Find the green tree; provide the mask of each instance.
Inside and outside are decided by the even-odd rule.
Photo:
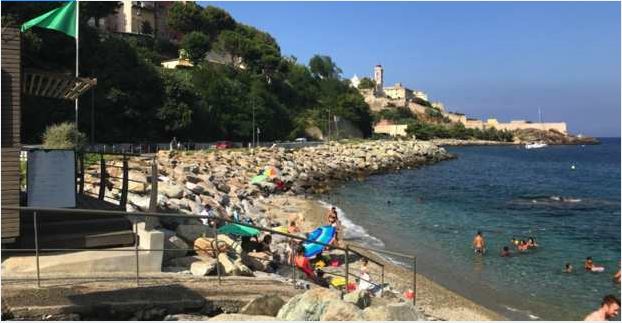
[[[71,149],[82,150],[86,142],[86,136],[82,133],[76,130],[75,123],[65,122],[64,123],[56,124],[47,127],[43,135],[43,145],[45,149]]]
[[[202,32],[194,31],[189,33],[184,36],[181,41],[181,48],[184,49],[189,59],[192,63],[196,65],[204,59],[206,54],[210,50],[211,46],[210,38]]]
[[[367,77],[365,77],[361,79],[359,84],[358,87],[360,89],[371,89],[375,87],[376,85],[374,81]]]
[[[332,60],[329,56],[321,55],[315,55],[309,60],[309,65],[311,72],[315,77],[322,78],[329,78],[338,79],[342,71]]]
[[[236,26],[236,21],[232,18],[230,14],[223,9],[207,5],[201,12],[201,18],[202,22],[200,30],[206,34],[213,36],[215,38],[221,31],[234,29]]]
[[[174,30],[185,34],[194,31],[200,31],[205,28],[204,19],[202,12],[203,10],[199,5],[194,2],[175,2],[168,12],[167,21],[168,26]]]

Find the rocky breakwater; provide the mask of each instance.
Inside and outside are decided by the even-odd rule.
[[[199,214],[206,211],[215,216],[232,219],[235,213],[241,219],[262,227],[270,227],[288,225],[271,218],[258,200],[275,194],[304,195],[326,192],[333,182],[365,177],[371,174],[413,167],[452,158],[445,150],[431,143],[422,141],[365,141],[356,143],[336,143],[299,149],[261,148],[253,151],[236,149],[188,152],[174,151],[162,151],[157,154],[158,172],[157,207],[160,212]],[[165,247],[164,266],[199,275],[214,274],[218,265],[222,274],[252,276],[254,271],[268,271],[267,261],[257,261],[250,258],[227,235],[218,235],[218,240],[226,246],[215,245],[214,230],[193,218],[161,218],[157,225],[165,234]],[[127,211],[148,211],[150,192],[152,188],[149,159],[130,162],[129,176],[133,183],[129,189]],[[273,262],[285,262],[287,243],[276,238],[272,241]],[[111,189],[106,191],[107,198],[117,196],[121,174],[113,174],[108,178]],[[274,171],[273,176],[251,184],[253,177],[266,171],[266,167]],[[96,166],[88,169],[86,176],[96,179],[98,175]],[[84,188],[92,193],[97,193],[98,185]],[[191,255],[185,250],[194,248],[197,252]],[[216,247],[221,251],[216,262]]]

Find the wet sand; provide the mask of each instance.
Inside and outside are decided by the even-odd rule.
[[[498,320],[506,320],[508,319],[448,289],[418,273],[416,277],[416,297],[417,307],[421,308],[427,316],[442,320],[465,321]],[[316,200],[289,196],[272,196],[268,199],[257,201],[259,206],[265,208],[267,215],[273,220],[284,224],[293,217],[300,217],[299,224],[303,232],[307,232],[323,224],[327,209]],[[371,259],[378,259],[385,264],[385,282],[401,294],[405,291],[413,288],[413,271],[404,267],[396,265],[385,259],[381,259],[377,254],[359,249],[354,246],[351,248]],[[372,279],[378,283],[381,279],[381,271],[380,267],[370,262],[368,266]],[[355,261],[349,265],[352,272],[357,274],[361,264],[360,261]],[[336,250],[333,254],[339,254]]]

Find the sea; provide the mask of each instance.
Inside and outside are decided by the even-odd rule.
[[[620,267],[621,246],[620,138],[600,138],[601,145],[550,146],[546,148],[528,150],[520,146],[488,146],[446,147],[458,158],[418,168],[369,177],[364,180],[345,183],[320,198],[325,204],[338,206],[346,233],[346,238],[368,246],[417,255],[416,271],[448,288],[513,320],[580,320],[588,313],[598,308],[604,295],[613,294],[620,298],[620,285],[613,282],[613,276]],[[511,238],[526,239],[533,236],[540,247],[519,254],[511,244]],[[488,246],[485,256],[474,255],[471,244],[476,231],[482,231]],[[585,272],[583,262],[589,255],[596,264],[606,267],[602,273]],[[510,246],[511,257],[499,257],[503,246]],[[391,261],[412,267],[409,261],[393,257]],[[561,271],[568,262],[575,268],[571,274]]]

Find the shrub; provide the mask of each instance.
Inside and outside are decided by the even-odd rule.
[[[57,124],[47,127],[43,136],[43,145],[45,149],[71,149],[82,150],[86,142],[86,136],[82,133],[78,132],[74,124],[75,123],[65,122],[66,123]],[[76,138],[77,140],[77,146],[76,143]]]

